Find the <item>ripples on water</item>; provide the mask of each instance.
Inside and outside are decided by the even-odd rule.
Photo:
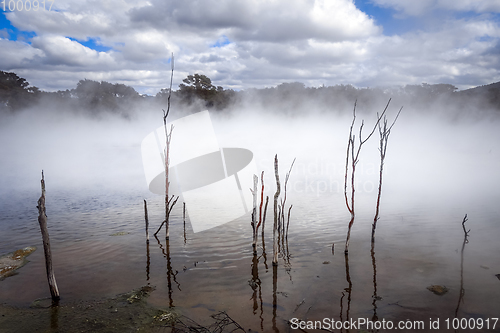
[[[270,196],[265,234],[265,257],[259,234],[257,259],[252,255],[250,216],[245,216],[221,227],[194,234],[187,220],[184,234],[181,199],[171,215],[171,238],[167,247],[161,230],[159,245],[152,235],[164,217],[163,198],[151,195],[140,181],[119,187],[88,184],[81,190],[47,184],[47,210],[55,272],[63,302],[112,296],[149,283],[158,287],[149,300],[151,304],[164,307],[174,306],[182,313],[202,323],[214,312],[223,310],[247,329],[269,331],[274,326],[283,331],[288,320],[294,317],[321,321],[324,317],[339,319],[379,316],[388,320],[407,319],[452,318],[457,307],[460,289],[460,251],[463,239],[461,223],[464,214],[469,213],[470,243],[465,246],[463,283],[466,295],[459,309],[459,317],[498,317],[500,282],[494,275],[500,273],[500,224],[495,195],[464,199],[455,193],[445,200],[431,191],[414,196],[402,186],[395,190],[389,182],[383,197],[376,237],[375,253],[377,297],[382,297],[374,302],[374,274],[369,242],[376,194],[360,192],[357,196],[357,216],[354,224],[347,272],[343,251],[349,216],[345,207],[343,194],[336,192],[315,193],[291,190],[287,202],[293,204],[288,239],[288,261],[281,257],[274,282],[272,263],[272,192]],[[48,296],[42,246],[37,217],[36,203],[40,194],[37,187],[31,189],[4,189],[0,191],[0,255],[30,245],[36,245],[39,249],[29,257],[30,263],[19,270],[19,274],[0,282],[0,302],[27,307],[34,299]],[[149,259],[145,240],[143,198],[148,200],[150,227]],[[450,289],[444,296],[436,296],[425,288],[434,284],[444,285]],[[140,165],[129,174],[138,179],[143,177]],[[266,182],[267,189],[273,188],[271,177]],[[352,285],[350,292],[347,276],[348,271]],[[265,176],[273,176],[268,169]]]
[[[220,227],[193,235],[188,220],[184,239],[181,204],[173,210],[170,246],[166,252],[163,230],[159,233],[162,247],[152,238],[149,246],[150,260],[148,269],[147,262],[142,196],[133,195],[111,200],[108,195],[96,193],[88,196],[61,194],[50,200],[48,208],[49,225],[56,276],[63,301],[98,298],[124,292],[148,283],[158,287],[150,299],[150,303],[159,306],[174,306],[187,315],[203,318],[216,311],[225,310],[248,328],[271,327],[273,314],[272,215],[267,216],[265,242],[267,258],[262,257],[262,243],[259,237],[257,270],[252,270],[253,260],[251,238],[250,215]],[[424,320],[429,316],[452,317],[458,300],[460,281],[460,250],[463,237],[460,213],[401,211],[384,207],[376,238],[377,295],[383,298],[376,303],[379,318],[400,319],[404,316]],[[331,206],[318,204],[317,196],[292,197],[293,206],[288,241],[290,270],[281,257],[277,274],[277,326],[283,328],[286,320],[295,317],[321,320],[324,316],[340,319],[341,305],[344,320],[347,314],[347,282],[343,248],[348,217],[344,212],[333,214]],[[42,246],[34,206],[36,195],[3,197],[2,215],[0,222],[2,235],[1,252],[5,253],[27,245],[36,245],[40,249],[29,257],[30,263],[21,269],[16,277],[8,278],[0,283],[3,303],[25,306],[35,299],[47,296]],[[498,294],[498,282],[494,276],[498,267],[498,257],[491,255],[499,250],[496,238],[498,234],[497,215],[471,211],[468,226],[472,229],[470,243],[466,245],[464,277],[467,297],[461,307],[463,316],[494,316]],[[349,309],[351,317],[372,317],[373,271],[369,248],[370,212],[360,209],[360,216],[355,222],[349,260],[349,270],[352,286]],[[150,235],[154,232],[163,217],[163,198],[148,196],[151,226]],[[436,296],[425,289],[432,284],[446,285],[450,290],[445,296]],[[331,252],[331,244],[335,242],[335,256]],[[343,199],[331,195],[331,202]],[[116,232],[128,233],[120,236],[110,236]],[[254,312],[254,298],[258,307]]]

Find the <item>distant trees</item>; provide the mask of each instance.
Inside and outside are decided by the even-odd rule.
[[[19,77],[16,73],[0,71],[0,111],[14,111],[28,107],[36,101],[40,94],[40,90],[36,87],[30,86],[26,79]]]
[[[124,111],[128,108],[130,108],[130,103],[136,102],[140,99],[140,95],[132,87],[121,84],[112,84],[105,81],[99,82],[85,79],[79,81],[76,88],[71,91],[71,96],[75,96],[78,100],[79,107],[96,112],[106,110],[115,112]]]
[[[251,88],[240,91],[236,91],[215,85],[208,76],[196,73],[185,78],[176,91],[172,91],[172,103],[176,105],[176,110],[198,111],[203,108],[211,110],[228,110],[232,108],[244,106],[247,102],[256,107],[268,109],[272,112],[298,113],[312,109],[322,109],[326,112],[344,112],[351,109],[353,101],[357,99],[360,109],[369,110],[371,105],[384,102],[391,97],[395,103],[407,105],[411,110],[419,112],[439,111],[447,108],[451,115],[463,113],[479,115],[493,111],[500,112],[500,82],[461,91],[451,84],[424,84],[389,88],[357,88],[351,85],[338,84],[333,86],[306,87],[302,82],[288,82],[265,88]],[[126,116],[137,110],[147,110],[166,103],[169,93],[169,88],[162,89],[154,96],[142,96],[133,88],[124,84],[115,84],[104,81],[80,80],[75,88],[51,92],[41,91],[16,74],[0,71],[0,112],[13,112],[38,105],[49,106],[53,109],[70,110],[96,115],[105,112],[110,112]]]
[[[85,79],[78,82],[76,88],[69,90],[53,92],[46,92],[40,91],[36,86],[30,86],[26,79],[20,77],[15,73],[0,71],[0,111],[17,111],[37,105],[37,103],[42,103],[42,105],[55,105],[61,107],[83,109],[90,113],[98,113],[106,111],[119,112],[124,112],[132,106],[130,104],[141,100],[141,96],[132,87],[122,84],[114,84],[103,81],[99,82]]]
[[[180,99],[182,103],[190,105],[198,101],[202,100],[207,108],[223,109],[229,106],[236,93],[232,90],[226,90],[221,86],[214,86],[210,78],[205,75],[199,74],[195,74],[193,75],[188,75],[179,86],[179,90],[175,93]],[[164,94],[168,94],[168,91],[165,91]]]

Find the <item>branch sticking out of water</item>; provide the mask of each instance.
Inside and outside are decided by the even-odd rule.
[[[169,167],[170,157],[169,159],[171,137],[174,126],[172,125],[169,132],[167,128],[167,119],[170,109],[170,102],[172,90],[172,86],[174,69],[174,56],[172,52],[171,61],[171,76],[169,92],[168,100],[167,105],[167,110],[162,109],[163,113],[163,119],[164,127],[166,138],[166,142],[164,154],[165,158],[165,219],[160,226],[158,230],[155,234],[156,235],[165,223],[166,235],[166,239],[169,239],[169,216],[171,211],[173,207],[176,203],[178,198],[172,203],[173,196],[169,200]]]
[[[145,227],[147,243],[149,243],[149,223],[148,218],[147,203],[145,199],[144,200],[144,204],[145,222]]]
[[[274,197],[274,217],[273,240],[273,266],[277,266],[278,264],[278,243],[277,232],[279,219],[278,210],[278,198],[280,194],[281,189],[278,170],[278,162],[277,153],[275,156],[274,168],[275,166],[275,175],[277,188]]]
[[[285,211],[285,205],[287,197],[287,185],[294,163],[296,159],[294,158],[291,165],[288,173],[286,174],[285,178],[284,193],[284,197],[282,201],[281,202],[281,223],[280,223],[282,226],[283,238],[285,238],[285,215],[284,217]],[[289,221],[290,211],[289,209],[288,218],[288,223]],[[287,224],[286,232],[287,234],[288,229],[288,225]]]
[[[345,247],[345,254],[348,254],[348,248],[349,246],[351,229],[354,222],[355,211],[354,207],[355,199],[354,201],[355,193],[355,174],[356,166],[359,161],[359,155],[363,144],[367,142],[374,132],[387,109],[391,100],[390,99],[380,117],[377,113],[377,120],[372,130],[366,138],[362,139],[362,132],[364,125],[364,121],[362,121],[359,130],[359,142],[356,150],[356,146],[355,136],[353,133],[353,129],[356,117],[356,109],[357,101],[355,102],[353,112],[353,120],[350,127],[346,157],[345,178],[344,191],[344,195],[347,208],[351,215],[351,219],[348,228]],[[347,192],[348,175],[349,169],[349,163],[351,167],[351,197],[350,204]]]
[[[375,235],[376,225],[379,218],[379,211],[381,194],[382,186],[383,170],[387,147],[388,139],[392,128],[396,122],[403,108],[401,107],[394,120],[392,124],[387,128],[387,119],[384,114],[383,121],[383,127],[379,121],[378,126],[380,141],[380,145],[379,149],[380,155],[379,183],[377,200],[376,207],[376,211],[373,224],[372,225],[372,232],[371,236],[372,250],[374,245],[375,239]],[[377,117],[379,118],[378,112]]]
[[[45,184],[43,170],[42,171],[41,188],[42,194],[38,201],[38,206],[37,206],[39,214],[38,219],[41,231],[44,249],[46,268],[47,277],[50,291],[53,302],[59,302],[60,296],[56,281],[55,276],[52,265],[52,259],[51,252],[49,235],[47,225],[47,219],[45,203]]]
[[[262,239],[264,240],[265,223],[267,210],[269,198],[269,196],[266,196],[266,201],[265,205],[263,218],[262,221]]]
[[[468,221],[467,214],[465,214],[465,215],[462,222],[462,226],[464,233],[464,238],[461,251],[461,259],[460,280],[460,292],[458,301],[457,306],[455,312],[455,319],[456,317],[457,319],[460,306],[463,301],[463,298],[465,294],[464,283],[463,271],[464,257],[464,253],[465,245],[469,242],[468,239],[470,229],[467,231],[465,227],[465,223]]]
[[[167,217],[162,223],[158,229],[154,234],[155,238],[159,232],[164,224],[166,225],[167,233],[166,239],[168,240],[169,239],[169,235],[168,226],[169,222],[168,219],[171,212],[179,197],[178,195],[172,203],[173,198],[174,200],[174,195],[172,195],[171,198],[166,200],[166,207],[167,207],[166,211],[166,215]]]
[[[259,221],[256,228],[256,233],[258,232],[258,228],[259,228],[262,222],[262,210],[264,191],[264,180],[263,175],[264,177],[264,171],[262,171],[261,176],[261,185],[262,183],[261,192],[261,197],[259,211]],[[265,220],[265,215],[264,218]]]
[[[254,256],[255,255],[257,254],[256,244],[257,246],[257,194],[258,176],[254,174],[253,178],[254,184],[253,189],[250,189],[251,193],[252,191],[253,200],[252,219],[251,223],[253,234],[253,244],[252,242]]]

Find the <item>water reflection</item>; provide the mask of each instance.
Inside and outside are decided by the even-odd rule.
[[[252,277],[249,284],[253,291],[252,295],[253,305],[252,309],[255,316],[260,305],[260,315],[259,313],[260,320],[260,324],[262,331],[264,328],[263,321],[263,307],[262,290],[261,281],[259,277],[259,273],[258,269],[259,259],[255,253],[252,259],[251,269]]]
[[[272,327],[274,332],[279,332],[279,329],[277,328],[276,321],[277,300],[277,269],[278,269],[277,265],[273,265],[273,308]]]
[[[144,201],[144,208],[145,220],[146,240],[146,254],[147,258],[146,273],[146,279],[149,286],[150,274],[150,257],[149,238],[149,223],[148,216],[147,203],[145,199]]]
[[[264,265],[267,273],[268,268],[267,261],[267,256],[266,252],[265,245],[264,231],[262,231],[262,256],[264,260]],[[266,201],[266,205],[267,207],[267,203]]]
[[[178,290],[181,291],[180,285],[176,278],[178,271],[173,271],[171,263],[170,250],[170,246],[169,239],[166,239],[166,244],[165,249],[155,234],[155,237],[162,252],[167,261],[167,281],[168,291],[169,307],[172,308],[174,307],[173,296],[172,280],[176,283]]]
[[[146,253],[147,257],[146,274],[146,280],[149,286],[150,274],[150,247],[149,240],[147,240],[146,243]]]
[[[373,289],[374,291],[372,297],[373,301],[372,302],[373,308],[373,312],[372,321],[377,321],[378,319],[377,310],[377,306],[376,302],[382,298],[377,295],[377,278],[376,274],[377,274],[376,266],[375,249],[374,251],[375,245],[375,241],[372,237],[371,254],[373,273]]]
[[[52,331],[57,332],[59,331],[59,322],[58,318],[59,314],[59,301],[57,300],[52,302],[51,310],[51,314],[50,325]]]
[[[347,293],[347,301],[346,316],[345,320],[348,321],[350,317],[350,309],[351,305],[352,289],[353,285],[351,280],[349,268],[349,257],[347,253],[345,253],[344,258],[345,258],[345,262],[346,280],[348,284],[348,287],[344,289]],[[343,292],[342,291],[341,304],[341,311],[340,316],[342,322],[343,307],[343,303],[342,302],[345,296]],[[350,330],[346,330],[347,333]]]
[[[186,209],[185,202],[183,202],[183,230],[184,244],[188,243],[187,242],[186,231]]]

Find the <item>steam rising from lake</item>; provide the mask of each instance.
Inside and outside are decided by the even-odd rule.
[[[28,245],[41,245],[35,206],[40,193],[40,171],[44,169],[50,234],[58,283],[66,301],[115,295],[147,283],[158,286],[148,302],[165,308],[171,296],[178,310],[197,311],[200,304],[210,309],[231,310],[231,316],[253,328],[260,323],[250,299],[254,291],[248,280],[255,279],[254,261],[258,261],[258,272],[265,303],[271,304],[273,279],[263,256],[252,260],[250,215],[222,226],[194,234],[189,228],[183,230],[181,198],[172,212],[169,265],[154,240],[146,257],[143,199],[147,199],[151,233],[164,219],[164,199],[149,192],[142,165],[141,142],[148,133],[162,125],[162,109],[136,110],[131,120],[108,115],[94,120],[65,111],[33,110],[0,119],[0,255]],[[379,318],[408,318],[403,308],[390,304],[401,304],[422,309],[414,315],[423,321],[432,316],[451,317],[460,288],[460,247],[463,241],[461,222],[465,213],[469,214],[470,241],[465,251],[464,277],[467,300],[462,306],[463,314],[485,318],[495,316],[497,295],[498,252],[500,181],[500,134],[498,121],[456,118],[437,109],[424,115],[405,107],[392,130],[388,143],[376,244]],[[298,303],[306,299],[301,315],[312,306],[317,316],[338,316],[347,301],[343,248],[349,217],[343,193],[347,138],[353,109],[302,109],[287,115],[280,110],[247,107],[227,112],[210,112],[219,148],[245,148],[253,152],[258,171],[265,171],[265,193],[271,200],[275,190],[273,158],[278,153],[281,182],[296,157],[287,190],[287,203],[293,204],[287,247],[292,255],[290,271],[286,271],[281,257],[278,270],[278,323],[294,315]],[[356,176],[356,221],[349,253],[353,285],[351,317],[360,317],[373,310],[373,296],[369,238],[376,204],[380,157],[378,153],[379,138],[377,130],[361,151]],[[33,299],[47,296],[42,250],[35,252],[19,275],[1,282],[0,293],[7,304],[29,305]],[[360,107],[354,129],[358,141],[360,120],[365,120],[363,136],[369,133],[385,103],[374,103],[371,110]],[[451,291],[436,302],[435,295],[424,288],[431,284],[445,284]],[[165,275],[167,269],[173,269],[182,288],[171,290]],[[271,327],[273,307],[263,307],[266,328]],[[267,255],[271,257],[271,223],[266,223]],[[393,103],[387,113],[390,123],[401,105]],[[174,109],[170,120],[184,116],[183,110]],[[272,221],[272,202],[266,220]],[[259,242],[258,253],[264,253]],[[336,252],[332,256],[332,242]]]
[[[59,188],[81,191],[140,191],[145,196],[149,195],[143,172],[140,148],[141,141],[149,132],[162,124],[161,110],[137,111],[131,120],[112,116],[96,119],[75,116],[62,112],[33,110],[24,112],[14,117],[4,117],[0,126],[0,190],[2,197],[19,190],[39,193],[40,170],[45,170],[48,195]],[[410,204],[435,205],[445,205],[455,202],[466,212],[469,207],[499,200],[500,192],[497,187],[500,182],[500,134],[498,121],[448,121],[445,116],[420,115],[409,109],[404,109],[389,138],[384,177],[383,202],[392,205]],[[280,173],[283,177],[296,157],[289,186],[290,194],[298,200],[304,195],[316,195],[319,204],[333,205],[343,211],[343,189],[347,138],[353,110],[334,112],[303,110],[293,115],[285,115],[278,110],[264,110],[251,107],[229,113],[211,112],[212,121],[220,147],[238,147],[250,149],[254,154],[259,172],[264,170],[268,193],[274,192],[273,157],[278,154],[280,165]],[[366,200],[372,210],[378,184],[379,156],[378,152],[379,136],[377,131],[362,149],[356,175],[358,200]],[[376,112],[381,112],[385,105],[373,105],[373,110],[359,110],[354,130],[358,141],[360,122],[364,119],[363,137],[370,132],[376,120]],[[387,114],[390,123],[401,105],[390,105]],[[326,193],[333,194],[334,202],[330,201],[323,201]],[[177,112],[171,119],[182,117],[182,112]]]

